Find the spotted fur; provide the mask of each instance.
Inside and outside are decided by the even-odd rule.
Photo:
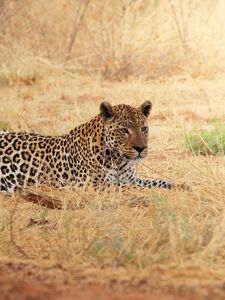
[[[157,179],[142,179],[136,176],[136,166],[139,160],[146,157],[148,150],[147,139],[148,141],[148,131],[147,118],[151,109],[151,102],[147,101],[138,108],[122,104],[123,105],[111,106],[107,101],[100,104],[100,114],[88,122],[77,127],[67,134],[60,136],[46,136],[38,134],[28,133],[0,133],[0,191],[13,192],[18,188],[23,188],[31,185],[43,183],[59,187],[67,185],[78,186],[86,185],[90,183],[96,187],[114,184],[122,186],[137,186],[145,188],[157,187],[160,188],[170,188],[171,184],[165,180]]]

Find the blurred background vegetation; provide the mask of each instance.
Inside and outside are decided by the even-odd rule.
[[[225,2],[221,0],[189,0],[185,1],[179,0],[54,0],[47,1],[43,0],[36,1],[29,0],[0,0],[0,82],[4,84],[20,80],[31,83],[41,77],[53,72],[64,72],[72,76],[75,74],[99,76],[109,80],[120,80],[140,76],[147,80],[151,79],[187,75],[193,78],[200,77],[211,79],[223,73],[225,64],[225,16]]]

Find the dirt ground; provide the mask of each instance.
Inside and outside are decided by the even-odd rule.
[[[66,299],[67,300],[77,299],[82,300],[127,300],[125,299],[134,300],[158,300],[184,300],[193,299],[191,300],[221,299],[225,299],[225,289],[224,284],[216,285],[186,286],[184,285],[175,287],[171,285],[164,285],[149,281],[140,282],[139,286],[133,287],[126,283],[125,285],[118,283],[105,286],[98,283],[91,283],[79,281],[71,283],[56,282],[48,279],[43,273],[38,272],[31,266],[23,265],[21,264],[17,265],[9,263],[11,264],[1,264],[0,269],[0,300],[47,300],[58,299],[62,300]]]

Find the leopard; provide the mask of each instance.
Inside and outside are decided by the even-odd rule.
[[[89,121],[78,126],[67,133],[62,135],[45,135],[34,133],[0,131],[0,192],[13,193],[17,190],[25,189],[31,185],[47,184],[48,186],[60,187],[70,186],[75,187],[82,187],[90,184],[95,188],[115,186],[130,187],[138,187],[142,189],[157,188],[171,189],[173,185],[171,182],[164,179],[151,179],[138,177],[137,172],[137,167],[140,161],[146,158],[148,151],[149,128],[148,124],[148,120],[152,107],[151,101],[146,100],[138,107],[134,107],[130,105],[124,104],[113,105],[106,101],[100,103],[99,114]]]

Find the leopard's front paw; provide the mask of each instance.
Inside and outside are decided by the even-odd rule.
[[[192,190],[192,189],[189,185],[184,182],[185,183],[175,184],[174,183],[174,188],[178,190],[189,192],[193,191]]]

